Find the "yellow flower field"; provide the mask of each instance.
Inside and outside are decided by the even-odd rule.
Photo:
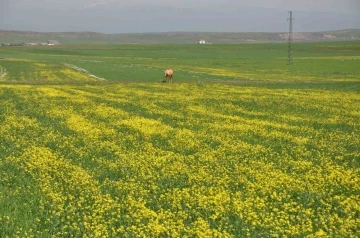
[[[131,84],[85,85],[0,85],[0,237],[239,237],[360,237],[360,93],[351,90],[278,88],[216,84],[155,84]],[[38,63],[35,67],[47,67]]]

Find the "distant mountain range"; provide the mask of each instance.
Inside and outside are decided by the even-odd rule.
[[[0,44],[19,43],[26,43],[47,42],[52,39],[61,43],[59,44],[147,44],[198,43],[200,39],[208,43],[230,43],[253,42],[286,42],[288,38],[288,33],[284,32],[211,32],[173,32],[151,33],[132,33],[110,34],[106,34],[95,32],[43,32],[21,31],[16,31],[0,30]],[[331,31],[319,32],[297,32],[293,33],[293,37],[294,41],[306,42],[307,41],[335,41],[360,40],[360,29],[350,29],[346,30]]]

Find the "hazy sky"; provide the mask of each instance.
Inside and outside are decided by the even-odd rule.
[[[58,31],[94,31],[106,33],[143,32],[190,31],[251,31],[255,32],[264,31],[287,31],[288,10],[294,11],[294,31],[317,31],[356,28],[360,28],[360,0],[250,0],[179,0],[0,0],[0,30]]]

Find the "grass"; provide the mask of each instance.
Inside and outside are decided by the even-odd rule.
[[[358,42],[296,44],[295,65],[286,66],[286,44],[206,45],[143,45],[50,47],[28,48],[0,48],[0,65],[7,74],[1,78],[0,93],[0,237],[43,237],[89,236],[94,237],[213,237],[359,237],[360,146],[360,88],[358,63],[360,54]],[[171,84],[159,83],[163,78],[162,70],[170,66],[175,69],[175,82]]]
[[[7,75],[1,78],[2,81],[36,80],[40,81],[79,80],[83,80],[80,75],[61,73],[65,63],[85,69],[92,74],[110,81],[147,82],[160,82],[163,77],[163,70],[169,67],[175,69],[175,82],[188,82],[247,81],[251,80],[272,81],[358,81],[360,73],[358,65],[360,60],[359,55],[360,49],[359,42],[338,42],[334,43],[306,43],[294,45],[294,65],[290,66],[286,65],[287,59],[287,44],[252,44],[230,45],[111,45],[98,46],[94,45],[47,47],[2,47],[0,51],[1,55],[0,66],[6,69]],[[39,70],[36,64],[45,64],[48,69],[40,69],[45,75],[38,74]],[[58,69],[56,75],[51,75],[54,67]]]

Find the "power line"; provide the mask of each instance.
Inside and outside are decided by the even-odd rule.
[[[292,45],[293,37],[292,39],[293,33],[293,28],[292,21],[296,19],[293,19],[292,15],[292,11],[289,11],[290,17],[291,18],[287,19],[289,22],[289,26],[288,43],[288,60],[287,64],[290,65],[294,64],[293,63],[293,52]]]

